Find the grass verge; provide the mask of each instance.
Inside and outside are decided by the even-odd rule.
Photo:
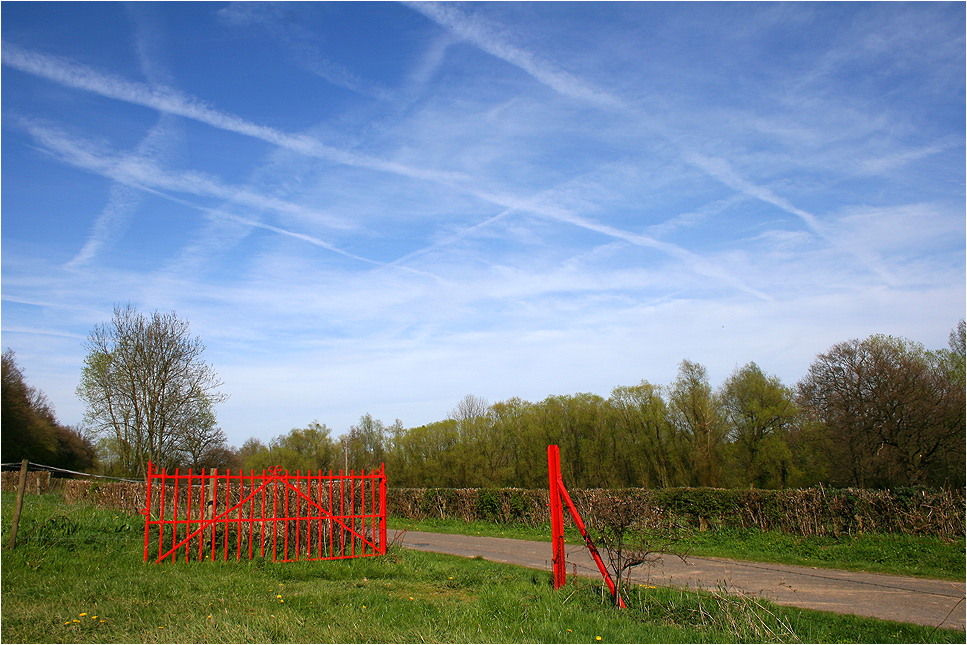
[[[965,581],[965,539],[945,540],[940,537],[887,534],[842,535],[838,537],[793,536],[773,531],[768,533],[757,529],[725,529],[713,531],[682,533],[673,550],[693,555],[826,568],[830,568],[957,581]],[[466,523],[460,520],[413,520],[402,518],[388,518],[388,526],[392,529],[500,537],[551,542],[550,525],[536,527],[478,522]],[[565,528],[565,539],[572,543],[584,543],[574,525]]]
[[[602,602],[600,586],[580,579],[562,591],[552,590],[549,573],[485,561],[392,548],[386,557],[341,561],[282,563],[267,561],[181,563],[159,565],[142,562],[142,518],[85,506],[68,507],[52,496],[27,497],[17,548],[3,553],[1,641],[90,643],[147,642],[555,642],[559,643],[656,642],[964,642],[963,632],[780,607],[754,597],[718,592],[696,592],[638,587],[627,590],[628,611],[619,611]],[[5,544],[13,496],[2,495]]]

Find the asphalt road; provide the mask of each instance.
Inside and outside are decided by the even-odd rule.
[[[665,556],[660,564],[635,570],[631,581],[659,586],[717,589],[725,587],[731,592],[754,594],[782,605],[965,630],[965,583],[845,571],[691,556],[684,562],[674,556]],[[550,543],[519,540],[391,530],[390,539],[407,548],[470,557],[481,556],[485,559],[550,571],[552,554]],[[567,573],[599,578],[596,566],[583,544],[567,544]]]

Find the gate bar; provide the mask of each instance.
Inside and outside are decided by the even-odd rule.
[[[588,533],[584,524],[565,487],[560,470],[559,449],[558,445],[548,445],[549,478],[556,476],[556,480],[550,479],[550,489],[552,520],[552,539],[554,550],[554,578],[555,588],[562,586],[566,581],[566,569],[564,564],[563,511],[559,508],[561,499],[565,502],[572,517],[613,597],[617,595],[620,607],[624,608],[625,604],[620,595],[616,593],[615,585]],[[558,577],[558,565],[561,569],[560,581]],[[555,511],[555,498],[557,498],[557,507]]]

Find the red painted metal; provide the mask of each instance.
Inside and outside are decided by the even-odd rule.
[[[583,522],[565,487],[560,470],[559,446],[551,444],[548,448],[548,453],[552,523],[552,537],[554,553],[553,559],[555,588],[562,586],[566,583],[566,575],[563,530],[563,511],[561,507],[561,499],[565,503],[595,562],[612,595],[616,593],[614,583],[589,535]],[[625,603],[619,594],[618,599],[620,607],[625,608]],[[560,565],[560,576],[557,570]]]
[[[560,471],[560,464],[559,447],[555,445],[548,445],[548,463],[550,494],[550,505],[552,532],[553,559],[552,557],[554,588],[560,588],[566,584],[566,563],[563,530],[563,515],[561,505],[561,497],[559,489]]]
[[[176,469],[173,474],[149,464],[146,480],[147,487],[145,515],[144,560],[175,561],[183,555],[185,561],[222,558],[226,562],[232,554],[237,562],[243,557],[271,557],[272,561],[326,560],[383,555],[386,551],[386,484],[385,467],[370,472],[325,474],[321,471],[291,474],[277,467],[259,474],[206,472],[185,474]],[[150,555],[153,542],[157,541],[157,556]]]

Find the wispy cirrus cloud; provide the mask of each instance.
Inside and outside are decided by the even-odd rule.
[[[795,206],[766,186],[758,185],[741,176],[725,159],[710,157],[697,153],[685,153],[684,158],[717,180],[743,194],[774,206],[797,217],[804,222],[811,231],[833,247],[840,248],[857,258],[868,268],[888,284],[897,284],[897,279],[885,266],[876,252],[867,246],[854,245],[847,239],[832,234],[816,215]]]
[[[305,27],[298,21],[284,15],[284,10],[276,3],[254,3],[245,2],[231,4],[218,10],[215,14],[222,23],[236,27],[259,27],[264,29],[283,45],[299,66],[334,85],[358,94],[388,102],[394,98],[394,93],[389,89],[376,82],[366,79],[322,53],[316,43],[318,36]]]
[[[168,87],[148,85],[101,72],[82,64],[59,57],[32,51],[4,41],[2,48],[2,63],[20,71],[38,76],[65,86],[94,93],[109,98],[150,108],[197,121],[219,129],[258,139],[303,155],[323,159],[347,166],[358,167],[414,178],[448,183],[467,179],[463,174],[415,167],[344,150],[324,143],[310,136],[287,133],[217,109],[200,100]]]
[[[479,16],[466,12],[463,6],[433,2],[404,2],[409,6],[460,38],[473,44],[482,50],[522,70],[538,81],[564,96],[589,102],[599,107],[611,110],[621,110],[626,108],[625,103],[618,97],[583,80],[549,61],[538,56],[524,48],[514,45],[494,24]]]
[[[123,154],[100,148],[85,140],[70,136],[60,130],[26,119],[20,119],[23,127],[43,149],[63,162],[90,172],[98,174],[124,185],[141,189],[189,194],[201,197],[212,197],[255,208],[309,218],[314,222],[336,229],[347,229],[353,227],[349,221],[293,202],[273,197],[244,186],[225,185],[209,175],[196,171],[171,171],[161,168],[154,159],[133,154]]]
[[[760,297],[760,293],[678,246],[595,222],[548,203],[495,190],[479,180],[471,181],[462,173],[426,170],[344,151],[328,146],[309,136],[288,134],[214,109],[203,102],[166,87],[155,87],[133,82],[57,57],[30,51],[8,43],[3,44],[3,63],[25,72],[37,75],[73,88],[156,109],[162,112],[196,120],[218,128],[262,140],[299,154],[328,159],[350,166],[359,166],[460,187],[464,192],[502,207],[545,217],[680,257],[689,257],[703,273]],[[157,189],[182,191],[219,197],[248,205],[295,214],[321,216],[299,205],[265,196],[241,187],[226,187],[199,173],[165,173],[148,160],[135,158],[123,159],[110,155],[94,154],[91,149],[48,128],[32,125],[27,128],[35,138],[68,162],[130,185]],[[523,49],[494,45],[487,30],[479,30],[468,23],[466,34],[476,34],[474,42],[480,46],[489,45],[496,52],[516,60],[567,95],[586,98],[590,96],[580,84],[569,86],[572,76],[557,76],[539,63],[530,60]],[[329,216],[324,218],[331,227],[341,225]],[[473,233],[474,227],[460,236]]]
[[[110,186],[108,202],[94,222],[90,235],[75,257],[67,263],[67,267],[74,268],[94,260],[97,255],[120,239],[141,203],[141,191],[124,184],[115,182]],[[159,62],[158,42],[161,38],[158,33],[159,22],[144,5],[127,7],[135,26],[135,47],[142,72],[152,83],[171,82],[171,77],[165,65]],[[166,156],[181,140],[183,134],[176,117],[162,112],[157,122],[137,145],[136,156],[159,158]]]

